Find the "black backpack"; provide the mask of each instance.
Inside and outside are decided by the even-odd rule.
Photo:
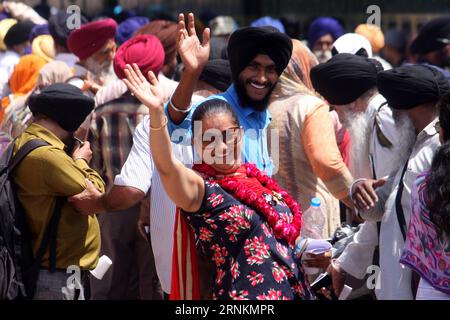
[[[0,160],[0,300],[29,299],[33,297],[42,259],[49,247],[50,271],[54,271],[56,267],[56,242],[57,228],[65,198],[57,198],[55,209],[44,234],[43,239],[35,258],[32,249],[32,238],[27,225],[23,208],[18,200],[12,180],[11,174],[17,166],[29,153],[37,148],[50,145],[42,140],[35,139],[27,142],[13,157],[14,141],[8,146]]]

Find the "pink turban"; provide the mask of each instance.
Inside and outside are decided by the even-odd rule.
[[[131,64],[136,63],[143,74],[146,77],[149,71],[153,71],[156,76],[158,75],[164,64],[165,55],[163,46],[160,40],[156,36],[150,35],[139,35],[130,39],[121,45],[117,51],[114,61],[114,70],[119,79],[126,78],[124,71],[126,64]]]

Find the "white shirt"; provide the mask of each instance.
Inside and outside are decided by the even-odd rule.
[[[400,139],[401,135],[396,127],[393,117],[392,109],[386,104],[380,109],[386,100],[382,95],[378,94],[370,101],[367,112],[371,113],[371,130],[369,144],[369,155],[375,177],[372,173],[364,177],[354,177],[357,178],[365,178],[378,179],[388,175],[399,166],[390,160],[396,157],[393,149],[382,146],[377,136],[375,125],[375,117],[378,116],[380,128],[385,136],[394,146],[403,143]],[[341,255],[336,262],[348,273],[357,278],[362,279],[366,275],[367,269],[372,264],[373,260],[374,249],[378,244],[378,238],[377,223],[374,221],[364,221],[355,235],[353,242],[349,243]]]
[[[170,293],[171,286],[173,242],[176,206],[169,198],[164,189],[158,172],[154,166],[150,149],[149,138],[149,117],[146,116],[143,122],[138,125],[133,136],[133,146],[120,174],[115,177],[114,184],[120,186],[127,186],[136,188],[147,194],[151,186],[151,195],[150,234],[157,273],[161,283],[162,288],[166,293]],[[192,165],[192,147],[172,143],[172,148],[176,158],[186,165]]]
[[[179,82],[173,80],[168,78],[161,72],[160,72],[158,76],[158,80],[161,87],[166,97],[166,100],[168,100],[177,87],[179,83]]]
[[[59,61],[65,62],[69,67],[69,68],[73,68],[74,66],[79,60],[74,54],[70,53],[59,53],[55,56],[54,60]]]
[[[374,209],[368,211],[363,214],[365,218],[377,221],[381,219],[380,246],[380,266],[381,268],[379,289],[375,291],[378,299],[383,300],[390,300],[395,299],[406,300],[413,299],[411,287],[411,269],[399,263],[399,262],[404,245],[404,241],[398,221],[395,205],[395,201],[398,190],[403,169],[403,164],[402,167],[395,176],[390,178],[384,186],[377,190],[379,200]],[[411,208],[411,190],[414,182],[419,174],[429,169],[436,151],[440,145],[438,132],[436,130],[435,125],[438,120],[437,118],[426,127],[419,133],[408,161],[408,166],[402,181],[403,187],[401,202],[406,223],[407,226],[410,220]]]
[[[419,282],[418,288],[416,296],[416,300],[450,300],[450,295],[447,294],[434,288],[428,281],[423,278],[421,278]]]
[[[389,175],[394,170],[398,168],[398,164],[392,164],[392,159],[397,158],[395,154],[393,154],[393,149],[386,147],[381,144],[377,134],[375,122],[377,116],[379,126],[384,136],[395,146],[396,146],[405,142],[401,140],[401,134],[398,129],[393,118],[393,112],[386,102],[386,99],[381,94],[377,94],[370,102],[368,108],[370,113],[372,114],[371,119],[371,129],[369,145],[369,155],[375,176],[371,175],[368,177],[375,179],[379,179]]]

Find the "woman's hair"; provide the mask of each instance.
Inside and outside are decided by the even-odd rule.
[[[236,114],[230,105],[225,100],[214,98],[216,99],[211,99],[204,102],[199,105],[194,112],[192,116],[192,120],[191,127],[193,134],[194,132],[194,125],[195,121],[201,121],[207,118],[215,116],[219,114],[226,114],[230,116],[232,120],[236,125],[236,126],[240,126],[238,118]]]
[[[439,119],[441,130],[444,129],[444,143],[438,150],[434,157],[431,168],[431,171],[427,181],[426,191],[427,195],[427,206],[430,212],[430,218],[436,226],[437,230],[441,233],[444,232],[450,236],[450,94],[445,95],[438,104],[440,112]]]
[[[439,112],[439,120],[440,126],[444,131],[444,141],[449,141],[450,139],[450,93],[449,93],[444,96],[441,99],[438,104]]]

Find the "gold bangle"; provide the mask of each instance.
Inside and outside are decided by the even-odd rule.
[[[151,131],[158,131],[164,128],[164,126],[165,128],[168,122],[168,120],[167,116],[165,116],[165,120],[163,124],[158,128],[153,128],[151,125],[149,126]]]

